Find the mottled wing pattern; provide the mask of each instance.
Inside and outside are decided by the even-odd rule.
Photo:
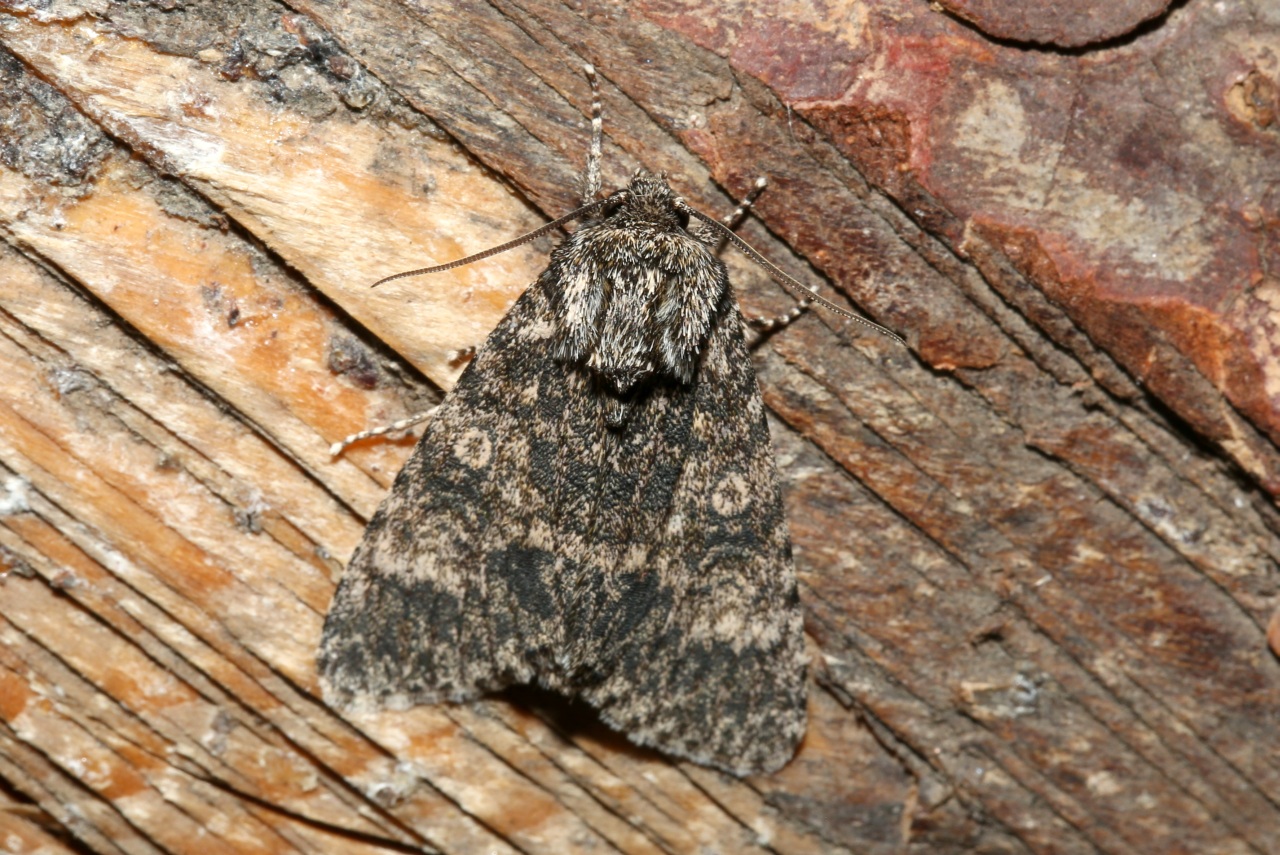
[[[546,397],[570,396],[573,379],[546,355],[552,319],[540,289],[535,285],[522,296],[493,333],[428,423],[426,431],[367,528],[343,576],[325,622],[317,663],[326,700],[347,708],[405,708],[414,704],[469,700],[484,692],[533,679],[536,658],[562,648],[563,629],[554,616],[558,607],[533,580],[549,569],[538,566],[548,552],[531,546],[553,539],[555,495],[547,486],[555,480],[546,467],[547,446],[555,440],[536,433],[547,422]]]
[[[631,559],[642,570],[648,610],[610,637],[610,645],[597,652],[607,676],[580,690],[610,724],[628,734],[634,741],[739,774],[774,770],[788,762],[805,730],[805,657],[803,628],[786,525],[761,394],[743,338],[741,317],[731,291],[725,294],[702,354],[695,385],[674,392],[687,419],[688,435],[659,452],[680,470],[661,512],[662,526],[643,560]],[[631,475],[625,457],[606,461],[612,479],[625,483]]]
[[[724,293],[693,385],[660,382],[647,389],[620,430],[606,426],[608,399],[588,372],[551,359],[552,312],[541,280],[516,303],[436,413],[348,565],[325,624],[318,663],[326,699],[342,707],[379,708],[468,699],[508,685],[535,681],[594,704],[607,722],[640,743],[740,774],[775,769],[788,760],[804,728],[804,663],[802,629],[789,546],[763,407],[731,291]]]

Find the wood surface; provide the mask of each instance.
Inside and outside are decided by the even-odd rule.
[[[1280,557],[1280,273],[1280,24],[1270,3],[1106,3],[1103,18],[999,2],[442,2],[12,2],[0,2],[0,802],[0,850],[11,852],[1231,853],[1280,852],[1280,665],[1268,646]],[[637,166],[663,171],[695,207],[720,216],[763,174],[771,184],[740,234],[789,273],[905,336],[907,348],[815,311],[754,349],[782,476],[813,657],[809,733],[796,759],[777,774],[742,780],[631,747],[580,708],[530,689],[467,705],[343,717],[320,701],[313,660],[323,616],[342,567],[414,440],[367,441],[332,459],[330,442],[430,406],[458,375],[449,352],[479,342],[546,262],[548,239],[451,273],[368,288],[379,277],[493,247],[575,207],[588,142],[586,61],[603,75],[606,187],[619,186]],[[792,303],[764,273],[731,251],[725,257],[747,313],[774,314]]]

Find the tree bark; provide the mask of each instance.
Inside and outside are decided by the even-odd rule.
[[[0,568],[0,837],[13,852],[451,852],[1268,853],[1280,838],[1280,666],[1266,644],[1277,596],[1280,390],[1277,384],[1280,188],[1280,23],[1264,4],[1107,3],[1088,19],[1041,4],[978,2],[851,4],[644,2],[160,2],[0,3]],[[620,186],[637,166],[664,172],[695,208],[720,216],[763,174],[770,181],[742,235],[786,271],[904,335],[908,348],[814,311],[754,349],[780,466],[813,659],[809,732],[796,760],[776,774],[741,780],[633,747],[575,706],[530,690],[465,705],[343,716],[320,701],[313,656],[335,579],[414,441],[366,441],[331,459],[330,442],[430,406],[458,375],[449,352],[479,343],[546,262],[548,239],[453,272],[369,289],[375,279],[493,247],[575,207],[589,138],[587,61],[603,76],[606,187]],[[725,257],[746,312],[772,315],[792,303],[763,272],[730,250]]]

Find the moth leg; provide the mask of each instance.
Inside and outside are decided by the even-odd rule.
[[[348,447],[356,442],[369,438],[403,431],[429,418],[436,408],[432,407],[427,410],[391,424],[350,435],[342,440],[331,445],[329,451],[331,457],[337,457]],[[475,355],[478,349],[474,344],[460,349],[447,351],[446,357],[449,363],[455,366],[471,360]]]
[[[801,316],[812,304],[813,300],[801,300],[785,312],[772,317],[758,316],[747,316],[743,319],[752,329],[761,334],[770,334],[789,325]]]
[[[448,351],[446,355],[448,362],[452,365],[457,365],[470,360],[475,356],[477,349],[475,345],[471,345],[460,349]]]
[[[592,133],[583,189],[582,204],[586,205],[594,201],[600,190],[601,184],[602,138],[602,109],[599,82],[594,66],[588,62],[583,69],[590,85],[592,95],[591,118]]]
[[[359,432],[348,436],[342,440],[331,445],[329,451],[331,457],[337,457],[348,447],[356,442],[369,438],[403,431],[428,419],[437,407],[433,407],[425,411],[387,425]]]
[[[721,220],[729,229],[735,229],[743,220],[756,200],[767,187],[767,177],[761,176],[756,179],[752,188],[729,215]]]
[[[727,230],[737,229],[751,209],[755,201],[767,187],[767,180],[763,175],[755,180],[752,188],[740,201],[735,209],[719,221]],[[724,250],[728,239],[724,233],[701,222],[694,222],[688,228],[688,232],[697,239],[710,247],[717,254]]]
[[[749,316],[743,318],[748,325],[761,334],[769,334],[785,327],[800,317],[813,302],[809,300],[801,300],[785,312],[773,317]],[[756,200],[767,186],[767,178],[760,176],[746,196],[741,200],[735,210],[721,221],[729,228],[733,229],[742,222]],[[724,239],[721,239],[718,250],[723,248]]]

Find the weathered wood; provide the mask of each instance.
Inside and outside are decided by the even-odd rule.
[[[89,3],[0,11],[0,563],[0,839],[16,851],[202,852],[823,852],[1268,853],[1280,838],[1280,670],[1265,637],[1277,596],[1280,395],[1274,382],[1278,137],[1276,22],[1248,3],[1212,7],[1131,2],[1091,29],[1039,7],[950,2],[972,26],[922,5],[479,2]],[[605,76],[607,186],[641,165],[665,172],[696,207],[722,213],[762,173],[771,181],[743,235],[790,271],[904,334],[909,350],[812,313],[755,352],[783,475],[815,664],[810,733],[797,759],[776,775],[741,781],[633,748],[578,708],[530,690],[476,704],[342,718],[319,701],[312,656],[333,583],[412,441],[366,442],[330,460],[331,441],[428,405],[457,376],[448,351],[478,342],[545,262],[546,241],[449,274],[367,289],[380,276],[493,246],[574,207],[587,142],[585,60]],[[748,262],[726,256],[748,311],[780,311],[790,299]]]

